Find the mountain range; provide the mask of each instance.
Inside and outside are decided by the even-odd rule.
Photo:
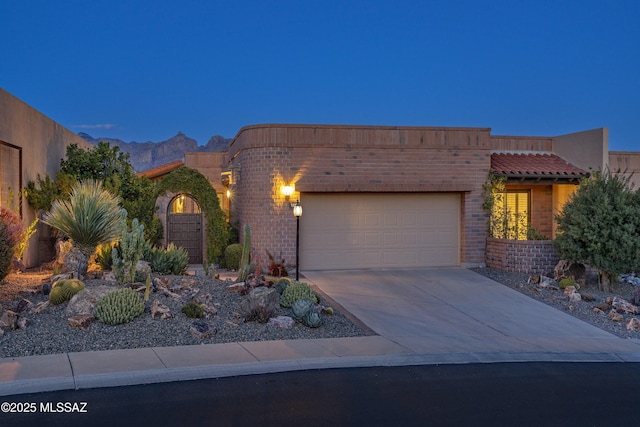
[[[119,147],[122,152],[129,153],[130,157],[129,160],[135,170],[139,172],[146,170],[178,160],[183,160],[185,152],[196,152],[225,151],[232,140],[231,138],[227,138],[217,135],[210,138],[206,145],[202,146],[198,145],[197,141],[180,132],[174,136],[164,141],[158,142],[146,142],[142,143],[134,142],[126,142],[119,139],[102,137],[96,138],[82,131],[78,135],[95,146],[100,142],[104,141],[109,142],[112,147],[115,146]]]

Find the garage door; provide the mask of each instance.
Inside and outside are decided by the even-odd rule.
[[[318,194],[304,193],[301,198],[304,213],[300,220],[300,269],[307,270],[449,266],[459,265],[459,244],[460,198],[459,194],[404,194]]]

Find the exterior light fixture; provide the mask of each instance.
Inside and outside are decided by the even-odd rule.
[[[296,203],[292,203],[293,213],[296,218],[296,281],[300,280],[299,279],[299,242],[300,232],[299,230],[300,226],[300,218],[302,215],[302,206],[298,200]]]
[[[231,190],[227,189],[226,192],[226,197],[229,198],[231,197]]]
[[[294,187],[290,185],[285,185],[281,187],[281,191],[284,196],[288,199],[293,193],[294,191]]]

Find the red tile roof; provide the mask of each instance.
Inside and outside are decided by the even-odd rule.
[[[505,153],[493,153],[491,156],[491,172],[509,177],[530,178],[577,178],[590,175],[587,172],[569,163],[555,154],[527,154]]]
[[[151,179],[158,178],[165,175],[174,170],[184,165],[184,162],[181,160],[177,160],[148,170],[137,173],[138,176],[145,176]]]

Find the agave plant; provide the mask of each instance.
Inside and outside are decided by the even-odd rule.
[[[71,190],[69,200],[57,200],[53,202],[51,210],[44,215],[43,222],[55,228],[72,240],[73,246],[68,255],[69,259],[77,258],[77,262],[71,262],[70,268],[77,271],[79,277],[84,277],[88,266],[88,260],[98,245],[110,242],[120,237],[121,223],[123,219],[122,210],[119,206],[120,199],[102,188],[100,181],[88,180],[76,183]]]

